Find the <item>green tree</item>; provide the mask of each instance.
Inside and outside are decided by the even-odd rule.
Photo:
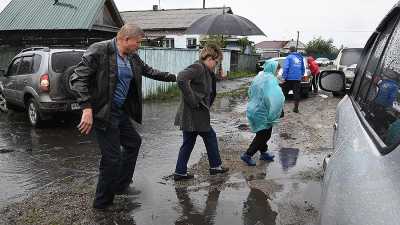
[[[321,37],[317,37],[319,38],[315,38],[307,43],[305,50],[307,54],[312,56],[315,58],[321,57],[325,57],[331,59],[335,59],[339,51],[333,44],[333,39],[328,39],[326,40]]]
[[[210,43],[215,44],[221,48],[225,48],[226,47],[226,43],[222,35],[211,35],[201,40],[200,43],[201,47],[204,47],[205,45]]]
[[[242,38],[241,37],[238,41],[238,43],[241,49],[241,52],[244,53],[246,49],[246,48],[250,48],[250,52],[253,53],[255,53],[255,49],[254,42],[251,41],[246,37]]]

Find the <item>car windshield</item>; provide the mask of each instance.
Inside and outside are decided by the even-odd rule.
[[[51,57],[52,65],[52,69],[57,73],[63,73],[67,68],[77,64],[81,61],[81,58],[84,52],[82,51],[67,51],[65,52],[61,52],[53,53]]]
[[[363,49],[361,48],[359,49],[351,49],[343,50],[341,59],[340,61],[340,65],[349,66],[355,64],[357,64],[359,60]]]

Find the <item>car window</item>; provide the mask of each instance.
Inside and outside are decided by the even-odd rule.
[[[360,58],[363,49],[344,49],[342,52],[342,56],[340,60],[340,65],[349,66],[355,64],[357,64]]]
[[[400,139],[400,96],[399,92],[400,82],[400,25],[397,25],[389,41],[378,68],[370,80],[370,87],[367,93],[363,110],[365,114],[365,118],[378,136],[387,146],[391,146],[397,143]],[[370,62],[376,65],[379,57],[375,55],[371,58]],[[383,52],[380,49],[382,44],[378,43],[377,52]],[[367,73],[370,66],[368,64]],[[373,71],[370,67],[369,72]]]
[[[369,39],[364,48],[366,51],[362,57],[360,63],[358,71],[353,83],[352,89],[352,93],[355,97],[357,94],[360,86],[360,82],[362,78],[362,76],[357,74],[361,74],[364,73],[366,65],[367,65],[368,61],[369,58],[374,48],[373,49],[374,44],[377,39],[377,33],[374,33],[372,37]]]
[[[35,54],[33,58],[33,73],[36,73],[39,69],[41,64],[42,58],[42,56],[37,54]]]
[[[378,64],[381,58],[383,51],[396,20],[394,17],[388,24],[386,30],[381,33],[376,44],[375,45],[374,49],[370,56],[366,69],[362,77],[362,79],[356,100],[358,101],[361,106],[363,106],[365,102],[365,99],[367,95],[373,76],[378,69]]]
[[[14,60],[10,66],[9,70],[8,71],[8,76],[12,76],[17,74],[18,67],[20,66],[21,62],[21,58],[18,58]]]
[[[57,73],[63,73],[67,68],[77,64],[81,61],[81,58],[84,52],[82,51],[70,51],[66,52],[63,52],[53,53],[51,57],[52,67],[53,71]]]
[[[21,64],[17,73],[19,75],[27,74],[31,74],[33,71],[33,56],[24,56],[22,59]]]

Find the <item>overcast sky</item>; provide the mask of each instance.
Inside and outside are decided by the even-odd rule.
[[[397,1],[391,0],[295,0],[206,0],[206,7],[222,7],[223,5],[231,7],[234,14],[248,18],[263,30],[267,37],[255,37],[249,38],[257,42],[264,40],[286,40],[296,38],[296,31],[300,31],[300,40],[306,43],[316,37],[321,36],[326,39],[331,37],[338,48],[342,44],[347,47],[362,47],[372,32]],[[120,11],[141,10],[150,10],[154,4],[160,4],[161,9],[192,8],[202,8],[203,0],[114,0],[117,6]],[[0,12],[11,1],[9,0],[0,0]],[[59,0],[62,2],[67,2],[70,0]]]

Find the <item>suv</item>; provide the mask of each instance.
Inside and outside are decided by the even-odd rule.
[[[26,109],[29,121],[33,127],[40,126],[43,121],[51,118],[56,112],[68,112],[75,111],[80,109],[73,92],[70,88],[69,81],[69,77],[73,72],[75,65],[79,63],[85,50],[67,49],[51,49],[46,47],[26,48],[13,58],[6,73],[3,72],[0,82],[0,90],[5,100],[8,107],[16,107]]]
[[[335,70],[340,70],[344,72],[346,80],[346,88],[349,89],[354,79],[356,67],[360,59],[363,48],[343,48],[338,54],[337,58],[335,59],[334,64]]]
[[[333,142],[334,152],[324,160],[324,171],[320,209],[320,225],[348,225],[371,224],[376,225],[399,224],[400,218],[400,196],[399,192],[400,180],[400,62],[400,1],[390,11],[366,43],[356,70],[353,84],[347,94],[337,106]],[[322,71],[320,78],[320,85],[323,90],[330,91],[345,91],[345,72],[337,71]]]

